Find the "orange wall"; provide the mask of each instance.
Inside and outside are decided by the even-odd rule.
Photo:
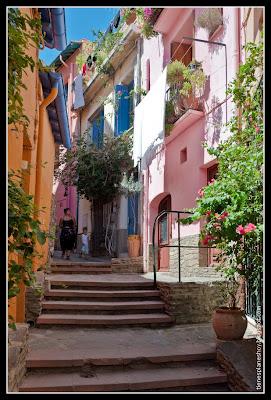
[[[43,99],[41,86],[38,75],[38,70],[36,67],[33,72],[26,70],[27,74],[23,74],[23,82],[28,89],[22,90],[24,110],[30,121],[26,135],[22,132],[14,133],[10,125],[8,135],[8,165],[9,169],[21,169],[23,160],[27,160],[31,165],[30,174],[24,174],[24,188],[27,193],[35,195],[36,179],[36,168],[37,146],[43,145],[42,158],[42,163],[46,163],[41,173],[42,189],[40,195],[40,205],[45,208],[40,217],[44,230],[48,231],[50,221],[53,178],[55,151],[55,144],[47,112],[45,113],[44,124],[44,132],[43,143],[39,140],[39,107]],[[22,283],[18,296],[9,301],[9,314],[12,315],[16,322],[24,322],[25,318],[25,287]],[[37,250],[43,254],[42,259],[36,258],[34,261],[34,270],[46,262],[48,251],[48,239],[44,246],[37,246]],[[38,49],[30,46],[27,52],[37,63],[38,60]],[[35,9],[25,8],[20,11],[32,16]],[[35,199],[36,204],[39,199]]]

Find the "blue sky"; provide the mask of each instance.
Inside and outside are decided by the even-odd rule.
[[[91,40],[94,40],[94,36],[92,34],[92,30],[98,30],[105,31],[110,23],[120,8],[110,8],[104,7],[96,8],[92,7],[87,8],[83,7],[77,8],[69,7],[65,7],[66,32],[67,34],[67,44],[72,40],[79,40],[83,38]],[[48,65],[55,59],[60,52],[59,50],[45,48],[45,49],[40,51],[40,58]]]

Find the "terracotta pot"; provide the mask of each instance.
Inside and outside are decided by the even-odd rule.
[[[222,307],[215,310],[212,320],[213,328],[215,332],[218,339],[223,340],[237,340],[242,339],[247,327],[247,319],[244,311],[239,308],[230,309],[226,307]]]
[[[130,17],[127,17],[126,21],[125,21],[127,25],[131,25],[136,19],[136,12],[134,11],[132,11],[130,15],[128,16]]]
[[[128,253],[129,257],[138,257],[140,252],[140,235],[129,235],[128,238]]]

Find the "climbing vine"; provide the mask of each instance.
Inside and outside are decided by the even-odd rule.
[[[232,99],[238,111],[231,119],[228,125],[231,135],[229,139],[219,144],[217,148],[207,147],[209,154],[216,155],[218,162],[218,175],[216,179],[212,179],[207,186],[200,189],[198,193],[197,206],[192,217],[182,220],[183,223],[190,223],[204,217],[207,221],[201,233],[202,243],[209,246],[214,245],[222,251],[218,258],[221,262],[221,267],[227,278],[232,279],[237,275],[244,275],[250,282],[256,292],[259,283],[263,264],[262,244],[263,240],[263,87],[262,83],[263,57],[263,42],[258,44],[250,43],[245,46],[248,56],[247,60],[240,68],[236,78],[229,86],[228,94],[232,95]],[[253,267],[244,268],[249,263]]]
[[[41,40],[41,22],[40,18],[32,18],[26,14],[22,14],[18,8],[9,8],[8,11],[8,124],[15,124],[20,123],[27,127],[29,123],[29,118],[24,114],[22,89],[27,89],[23,81],[23,77],[29,67],[33,73],[35,66],[35,62],[32,57],[26,53],[30,46],[39,47]]]

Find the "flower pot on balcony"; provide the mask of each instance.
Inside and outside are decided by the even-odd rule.
[[[127,25],[131,25],[136,19],[136,13],[134,9],[126,18],[125,21]]]
[[[223,340],[238,340],[242,339],[246,330],[247,326],[247,319],[244,311],[238,308],[219,307],[221,308],[217,308],[213,314],[212,322],[214,330],[218,339]]]
[[[191,94],[187,97],[182,98],[183,106],[186,110],[191,109],[195,110],[202,111],[202,102],[200,98],[198,97],[196,97]]]
[[[138,257],[140,253],[140,241],[141,243],[140,235],[129,235],[128,238],[128,253],[129,257]]]

